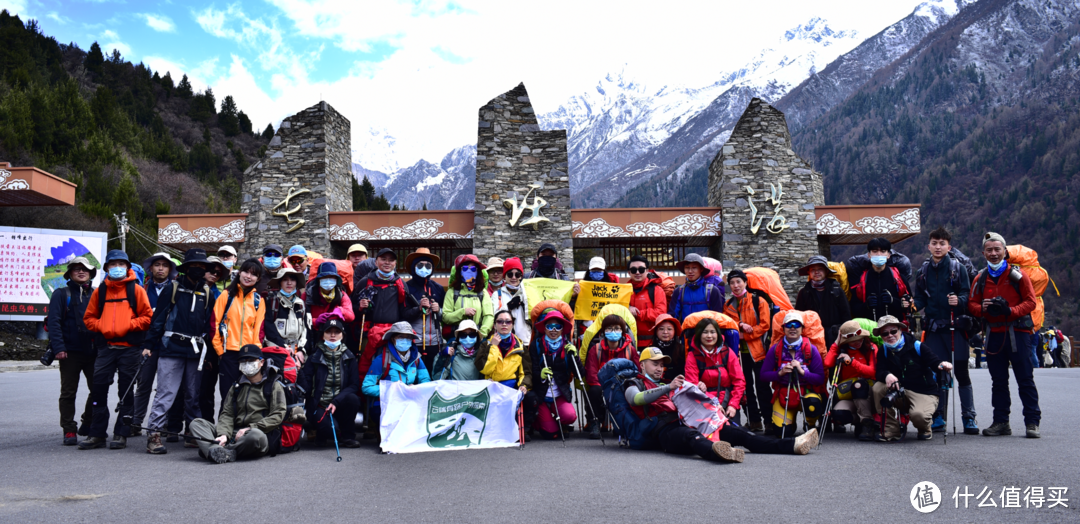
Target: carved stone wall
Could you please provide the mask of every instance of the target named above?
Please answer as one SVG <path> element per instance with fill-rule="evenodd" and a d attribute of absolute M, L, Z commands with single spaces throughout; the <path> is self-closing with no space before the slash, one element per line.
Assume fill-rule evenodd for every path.
<path fill-rule="evenodd" d="M 328 232 L 330 211 L 351 211 L 352 202 L 350 121 L 325 102 L 321 102 L 283 120 L 269 145 L 265 156 L 243 175 L 241 210 L 248 215 L 246 225 L 247 231 L 243 250 L 248 255 L 258 255 L 266 244 L 281 244 L 286 251 L 292 245 L 300 244 L 325 255 L 331 255 Z M 288 204 L 277 207 L 276 211 L 285 212 L 300 207 L 290 218 L 295 222 L 289 223 L 286 217 L 272 215 L 275 209 L 290 193 L 294 194 Z M 293 232 L 287 232 L 300 219 L 304 220 L 303 225 Z"/>
<path fill-rule="evenodd" d="M 558 247 L 558 255 L 567 270 L 572 269 L 573 251 L 566 130 L 541 131 L 524 85 L 520 84 L 513 89 L 493 99 L 479 109 L 473 251 L 483 262 L 490 256 L 520 256 L 527 271 L 540 245 L 549 241 Z M 509 225 L 513 211 L 504 206 L 504 200 L 515 200 L 520 206 L 525 199 L 530 206 L 539 198 L 548 204 L 539 210 L 550 221 L 541 223 L 538 229 Z M 519 222 L 528 220 L 533 212 L 527 209 L 520 215 Z"/>
<path fill-rule="evenodd" d="M 710 165 L 708 195 L 710 206 L 721 207 L 723 226 L 721 256 L 725 269 L 764 266 L 777 270 L 788 292 L 793 295 L 805 282 L 805 277 L 798 277 L 797 271 L 809 257 L 829 249 L 819 246 L 814 208 L 824 204 L 822 175 L 814 171 L 811 165 L 792 152 L 790 135 L 783 112 L 754 97 L 736 125 L 730 137 Z M 779 206 L 773 203 L 774 190 L 778 196 Z"/>

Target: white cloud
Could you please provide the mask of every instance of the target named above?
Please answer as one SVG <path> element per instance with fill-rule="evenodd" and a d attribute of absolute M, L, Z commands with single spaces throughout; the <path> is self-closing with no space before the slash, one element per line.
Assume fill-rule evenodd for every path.
<path fill-rule="evenodd" d="M 158 32 L 176 32 L 176 27 L 173 21 L 167 16 L 156 14 L 145 13 L 138 15 L 143 18 L 148 26 Z"/>
<path fill-rule="evenodd" d="M 53 20 L 58 23 L 62 25 L 66 25 L 67 23 L 72 22 L 70 18 L 63 16 L 58 13 L 54 11 L 47 14 L 46 18 Z"/>
<path fill-rule="evenodd" d="M 107 29 L 100 34 L 99 39 L 105 43 L 100 44 L 103 53 L 107 59 L 114 49 L 119 51 L 123 58 L 129 61 L 133 61 L 133 55 L 131 46 L 122 41 L 118 33 L 110 29 Z"/>
<path fill-rule="evenodd" d="M 26 0 L 4 0 L 0 5 L 0 10 L 7 10 L 10 15 L 18 15 L 25 20 L 28 16 L 27 9 L 27 4 Z"/>

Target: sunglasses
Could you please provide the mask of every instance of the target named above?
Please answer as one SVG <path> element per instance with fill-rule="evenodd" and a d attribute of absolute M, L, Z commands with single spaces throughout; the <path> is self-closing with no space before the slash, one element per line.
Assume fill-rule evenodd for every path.
<path fill-rule="evenodd" d="M 268 253 L 264 253 L 264 257 L 279 258 L 283 255 L 281 253 L 273 252 L 266 252 Z"/>
<path fill-rule="evenodd" d="M 306 260 L 306 259 L 294 257 L 289 259 L 290 264 L 301 264 L 307 261 Z"/>
<path fill-rule="evenodd" d="M 547 330 L 554 331 L 561 331 L 563 327 L 562 324 L 558 323 L 551 323 L 546 325 Z"/>
<path fill-rule="evenodd" d="M 858 332 L 854 332 L 856 333 L 851 333 L 843 334 L 839 337 L 842 339 L 847 339 L 853 337 L 862 335 Z"/>
<path fill-rule="evenodd" d="M 628 270 L 629 273 L 634 274 L 642 274 L 647 272 L 649 270 L 645 267 L 630 267 Z"/>
<path fill-rule="evenodd" d="M 505 272 L 505 277 L 510 278 L 522 278 L 524 274 L 520 271 L 511 271 L 506 273 Z"/>
<path fill-rule="evenodd" d="M 513 324 L 513 320 L 496 320 L 495 323 L 499 325 L 509 325 Z"/>
<path fill-rule="evenodd" d="M 882 334 L 886 336 L 892 336 L 897 334 L 901 331 L 898 329 L 890 329 L 892 330 L 882 331 Z"/>
<path fill-rule="evenodd" d="M 784 323 L 783 328 L 788 329 L 801 328 L 803 324 L 796 322 L 791 322 L 786 324 L 785 325 Z"/>
<path fill-rule="evenodd" d="M 416 264 L 415 265 L 416 268 L 420 268 L 433 269 L 433 267 L 432 263 L 428 262 L 420 262 Z"/>

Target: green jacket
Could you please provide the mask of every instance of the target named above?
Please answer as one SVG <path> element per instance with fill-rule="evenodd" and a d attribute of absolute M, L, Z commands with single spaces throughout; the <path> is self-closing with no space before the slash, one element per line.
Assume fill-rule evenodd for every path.
<path fill-rule="evenodd" d="M 252 384 L 246 377 L 242 377 L 239 382 L 230 388 L 223 403 L 223 409 L 216 426 L 217 434 L 233 438 L 238 430 L 247 427 L 258 429 L 267 435 L 279 427 L 284 420 L 286 412 L 286 402 L 284 390 L 280 382 L 275 381 L 273 388 L 273 400 L 268 403 L 263 394 L 263 383 Z M 236 400 L 234 410 L 234 396 Z"/>
<path fill-rule="evenodd" d="M 455 326 L 451 329 L 455 330 L 458 323 L 467 318 L 464 313 L 465 308 L 475 308 L 478 314 L 472 319 L 478 326 L 480 339 L 486 339 L 491 332 L 494 324 L 494 313 L 491 298 L 485 291 L 474 292 L 467 289 L 455 290 L 451 288 L 446 290 L 446 292 L 442 308 L 442 322 L 444 326 Z"/>

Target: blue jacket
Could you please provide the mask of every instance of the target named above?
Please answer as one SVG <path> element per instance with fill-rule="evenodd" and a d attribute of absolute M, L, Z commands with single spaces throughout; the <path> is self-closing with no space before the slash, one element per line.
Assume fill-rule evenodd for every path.
<path fill-rule="evenodd" d="M 363 394 L 378 401 L 380 394 L 379 383 L 383 378 L 392 382 L 402 382 L 408 385 L 430 382 L 430 376 L 423 362 L 419 357 L 419 353 L 415 345 L 409 353 L 408 360 L 403 363 L 397 351 L 389 350 L 385 345 L 381 354 L 377 355 L 373 361 L 363 382 L 362 390 Z M 389 365 L 384 365 L 384 359 L 390 358 Z M 383 377 L 384 366 L 387 368 L 387 376 Z"/>
<path fill-rule="evenodd" d="M 312 414 L 318 406 L 320 398 L 329 374 L 329 366 L 325 363 L 321 343 L 313 344 L 314 348 L 308 360 L 302 368 L 297 380 L 297 384 L 305 394 L 305 409 Z M 360 383 L 358 363 L 355 356 L 350 350 L 346 349 L 342 356 L 342 366 L 341 389 L 332 402 L 339 405 L 339 399 L 349 394 L 357 395 Z"/>
<path fill-rule="evenodd" d="M 693 283 L 689 282 L 675 289 L 668 303 L 668 313 L 681 323 L 689 315 L 700 311 L 709 310 L 723 313 L 724 303 L 724 291 L 711 282 L 706 281 L 706 279 L 699 279 Z"/>

